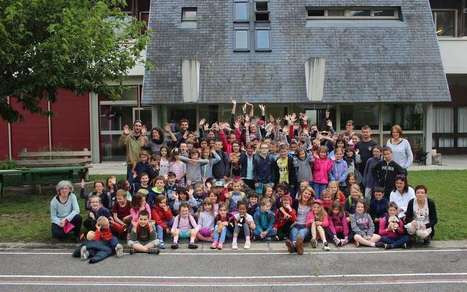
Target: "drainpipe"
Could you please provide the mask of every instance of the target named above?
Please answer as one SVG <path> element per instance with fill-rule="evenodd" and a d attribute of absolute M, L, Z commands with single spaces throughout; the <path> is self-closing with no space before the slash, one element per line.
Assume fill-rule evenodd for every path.
<path fill-rule="evenodd" d="M 8 141 L 8 160 L 12 160 L 12 138 L 11 123 L 9 122 L 7 123 Z M 9 106 L 10 102 L 10 98 L 8 95 L 7 99 L 7 103 Z"/>
<path fill-rule="evenodd" d="M 50 101 L 47 102 L 48 116 L 48 136 L 49 150 L 51 156 L 52 148 L 52 124 L 50 112 L 51 112 L 51 105 Z"/>

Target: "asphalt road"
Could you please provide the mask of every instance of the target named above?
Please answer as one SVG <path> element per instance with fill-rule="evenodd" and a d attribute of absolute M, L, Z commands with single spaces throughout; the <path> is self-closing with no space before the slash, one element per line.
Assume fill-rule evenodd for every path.
<path fill-rule="evenodd" d="M 180 250 L 176 252 L 166 251 L 157 256 L 141 255 L 125 255 L 122 259 L 110 258 L 99 264 L 91 265 L 71 257 L 69 250 L 0 250 L 0 291 L 86 291 L 90 290 L 109 291 L 215 291 L 293 291 L 461 291 L 467 291 L 467 249 L 439 249 L 399 250 L 385 251 L 367 248 L 355 250 L 323 252 L 319 251 L 308 253 L 303 256 L 290 255 L 279 251 L 224 251 L 220 252 Z"/>

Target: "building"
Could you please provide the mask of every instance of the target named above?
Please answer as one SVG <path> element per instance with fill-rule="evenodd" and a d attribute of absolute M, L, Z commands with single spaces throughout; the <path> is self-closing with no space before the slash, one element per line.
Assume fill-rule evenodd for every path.
<path fill-rule="evenodd" d="M 353 119 L 357 127 L 368 123 L 374 130 L 376 139 L 381 143 L 388 138 L 390 125 L 400 122 L 417 155 L 434 147 L 446 153 L 467 151 L 466 117 L 467 105 L 467 56 L 463 53 L 467 47 L 465 11 L 465 1 L 431 0 L 432 12 L 427 0 L 299 0 L 295 1 L 215 0 L 129 0 L 128 14 L 148 21 L 153 32 L 152 40 L 147 49 L 147 58 L 156 65 L 155 70 L 145 72 L 142 63 L 131 70 L 126 81 L 127 90 L 121 100 L 115 101 L 91 93 L 79 97 L 70 92 L 61 91 L 57 102 L 50 105 L 55 114 L 51 119 L 26 113 L 23 123 L 9 125 L 0 121 L 0 141 L 9 141 L 0 145 L 0 159 L 15 158 L 21 149 L 92 149 L 94 162 L 124 160 L 124 150 L 117 144 L 122 126 L 138 118 L 144 120 L 148 128 L 187 116 L 193 124 L 204 116 L 211 120 L 226 119 L 230 113 L 232 96 L 240 102 L 267 103 L 269 113 L 275 115 L 304 110 L 313 119 L 319 122 L 325 109 L 330 110 L 337 130 L 342 129 L 346 120 Z M 69 116 L 80 123 L 69 123 Z M 452 97 L 452 101 L 449 95 L 446 75 Z"/>

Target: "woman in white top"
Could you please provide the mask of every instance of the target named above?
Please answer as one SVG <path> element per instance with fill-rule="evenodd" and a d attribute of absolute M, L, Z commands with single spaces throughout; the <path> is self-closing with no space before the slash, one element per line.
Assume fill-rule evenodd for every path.
<path fill-rule="evenodd" d="M 394 125 L 391 129 L 391 138 L 387 142 L 386 146 L 391 147 L 393 155 L 393 160 L 397 163 L 404 169 L 408 169 L 412 165 L 413 161 L 413 153 L 410 144 L 408 140 L 402 137 L 402 128 L 398 125 Z"/>
<path fill-rule="evenodd" d="M 409 201 L 415 198 L 415 193 L 413 188 L 409 186 L 407 181 L 407 177 L 403 175 L 398 175 L 395 180 L 395 189 L 391 192 L 390 197 L 390 202 L 396 203 L 398 207 L 398 217 L 402 219 L 405 215 Z"/>

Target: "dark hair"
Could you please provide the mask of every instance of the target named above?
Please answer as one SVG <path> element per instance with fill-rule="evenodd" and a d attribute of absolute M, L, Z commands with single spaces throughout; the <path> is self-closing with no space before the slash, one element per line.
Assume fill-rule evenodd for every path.
<path fill-rule="evenodd" d="M 145 216 L 149 217 L 149 212 L 146 210 L 141 210 L 139 214 L 139 217 Z"/>
<path fill-rule="evenodd" d="M 371 130 L 370 126 L 366 125 L 362 126 L 361 130 Z"/>
<path fill-rule="evenodd" d="M 335 200 L 332 205 L 331 210 L 336 209 L 340 210 L 339 211 L 339 213 L 343 213 L 343 208 L 339 201 L 337 200 Z"/>
<path fill-rule="evenodd" d="M 143 171 L 140 175 L 140 178 L 144 176 L 148 176 L 149 177 L 148 173 L 144 172 Z"/>
<path fill-rule="evenodd" d="M 139 208 L 141 205 L 142 199 L 143 201 L 143 196 L 141 194 L 137 193 L 134 195 L 133 195 L 131 203 L 131 207 L 134 208 Z"/>
<path fill-rule="evenodd" d="M 373 190 L 373 193 L 380 192 L 384 194 L 385 192 L 385 188 L 381 186 L 375 186 Z"/>
<path fill-rule="evenodd" d="M 355 205 L 356 207 L 359 203 L 363 204 L 364 208 L 364 212 L 367 212 L 368 207 L 366 201 L 364 199 L 360 198 L 361 199 L 358 199 Z"/>
<path fill-rule="evenodd" d="M 184 118 L 182 118 L 179 122 L 180 125 L 185 122 L 188 123 L 189 123 L 188 119 Z"/>
<path fill-rule="evenodd" d="M 240 207 L 240 206 L 244 206 L 247 207 L 247 205 L 245 201 L 242 200 L 238 202 L 237 205 L 237 209 L 241 208 Z"/>
<path fill-rule="evenodd" d="M 393 202 L 390 202 L 387 208 L 389 211 L 389 208 L 395 208 L 397 211 L 398 207 L 397 203 Z"/>
<path fill-rule="evenodd" d="M 283 183 L 280 183 L 276 185 L 276 191 L 280 189 L 286 192 L 288 192 L 288 187 L 287 185 Z"/>
<path fill-rule="evenodd" d="M 106 187 L 106 186 L 102 180 L 96 180 L 93 185 L 95 189 L 96 185 L 96 184 L 100 183 L 100 185 L 101 183 L 104 188 Z"/>
<path fill-rule="evenodd" d="M 253 198 L 251 197 L 258 198 L 258 194 L 257 196 L 256 192 L 251 192 L 248 196 L 248 198 Z"/>
<path fill-rule="evenodd" d="M 182 202 L 179 207 L 179 214 L 182 208 L 188 208 L 189 210 L 189 206 L 188 203 L 184 202 Z"/>
<path fill-rule="evenodd" d="M 403 193 L 407 193 L 408 192 L 409 184 L 408 186 L 407 176 L 403 175 L 397 175 L 394 181 L 394 191 L 396 190 L 395 183 L 398 181 L 402 181 L 404 182 L 404 186 Z"/>
<path fill-rule="evenodd" d="M 165 196 L 166 195 L 158 195 L 156 198 L 156 204 L 158 204 L 167 199 Z"/>
<path fill-rule="evenodd" d="M 384 147 L 383 147 L 382 151 L 385 152 L 386 151 L 390 151 L 388 152 L 392 153 L 392 149 L 390 147 L 386 146 Z"/>
<path fill-rule="evenodd" d="M 372 152 L 376 149 L 378 149 L 381 153 L 382 151 L 382 147 L 378 145 L 376 145 L 372 147 L 371 152 Z"/>
<path fill-rule="evenodd" d="M 174 172 L 170 171 L 167 173 L 168 178 L 169 177 L 176 177 L 176 174 Z"/>
<path fill-rule="evenodd" d="M 426 194 L 428 193 L 427 189 L 425 185 L 417 185 L 415 188 L 415 193 L 419 190 L 421 189 L 425 191 L 425 195 Z"/>

